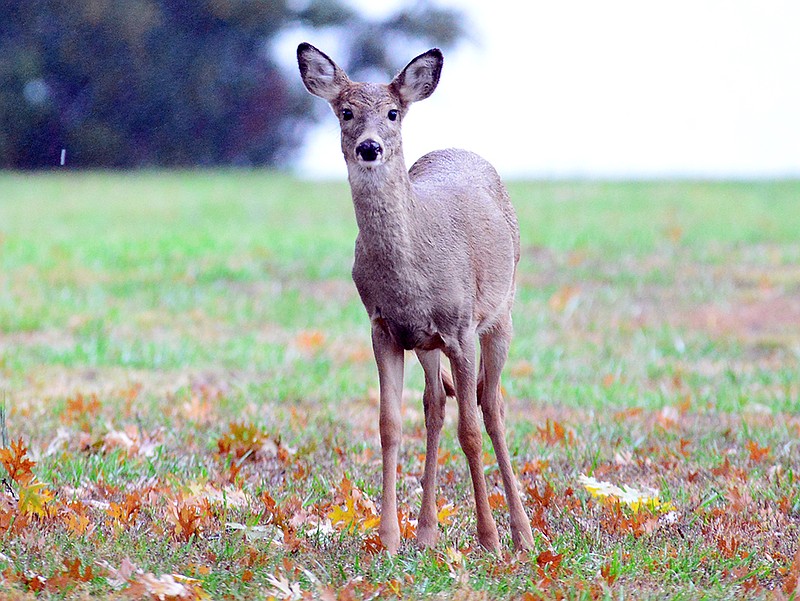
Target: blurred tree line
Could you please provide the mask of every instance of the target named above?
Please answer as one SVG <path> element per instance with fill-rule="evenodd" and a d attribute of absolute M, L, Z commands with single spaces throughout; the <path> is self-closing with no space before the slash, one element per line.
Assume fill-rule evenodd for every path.
<path fill-rule="evenodd" d="M 417 52 L 431 45 L 451 46 L 465 34 L 459 13 L 419 1 L 382 20 L 369 20 L 341 0 L 4 0 L 0 2 L 0 168 L 28 169 L 56 167 L 63 147 L 70 167 L 114 167 L 244 165 L 283 165 L 290 161 L 308 128 L 320 114 L 300 84 L 296 68 L 286 69 L 286 57 L 276 61 L 276 39 L 297 33 L 290 52 L 312 29 L 337 43 L 336 60 L 355 77 L 376 70 L 390 77 Z"/>

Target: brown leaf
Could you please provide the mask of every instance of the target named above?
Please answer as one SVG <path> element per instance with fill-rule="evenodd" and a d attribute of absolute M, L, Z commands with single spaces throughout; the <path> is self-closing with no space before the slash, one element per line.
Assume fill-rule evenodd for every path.
<path fill-rule="evenodd" d="M 34 574 L 28 575 L 26 574 L 21 576 L 23 581 L 30 591 L 37 593 L 41 592 L 45 587 L 47 583 L 47 579 L 42 576 L 38 574 Z"/>
<path fill-rule="evenodd" d="M 533 461 L 527 461 L 520 470 L 521 477 L 530 478 L 540 473 L 549 467 L 549 461 L 538 459 Z"/>
<path fill-rule="evenodd" d="M 199 587 L 196 580 L 184 577 L 177 574 L 167 574 L 157 577 L 153 573 L 142 574 L 137 572 L 129 582 L 130 586 L 124 591 L 126 595 L 135 598 L 142 598 L 163 601 L 194 601 L 206 597 L 205 593 Z"/>
<path fill-rule="evenodd" d="M 92 565 L 86 566 L 82 574 L 81 567 L 81 560 L 77 558 L 74 560 L 64 559 L 63 563 L 65 567 L 63 571 L 47 580 L 46 586 L 49 591 L 62 592 L 66 589 L 83 582 L 90 582 L 94 577 Z"/>
<path fill-rule="evenodd" d="M 549 483 L 545 482 L 544 488 L 542 492 L 539 492 L 538 486 L 527 486 L 526 489 L 527 493 L 534 502 L 543 508 L 548 507 L 551 505 L 555 497 L 554 491 L 552 487 Z"/>
<path fill-rule="evenodd" d="M 613 585 L 619 575 L 615 572 L 617 571 L 612 571 L 613 567 L 611 563 L 608 563 L 601 567 L 600 573 L 602 577 L 609 585 Z"/>
<path fill-rule="evenodd" d="M 534 512 L 531 518 L 531 527 L 539 532 L 549 540 L 551 536 L 548 524 L 547 524 L 545 516 L 544 509 L 540 504 L 534 508 Z"/>
<path fill-rule="evenodd" d="M 719 477 L 723 477 L 727 476 L 730 470 L 731 466 L 729 458 L 726 455 L 724 462 L 715 468 L 711 469 L 712 474 Z"/>
<path fill-rule="evenodd" d="M 27 449 L 20 437 L 17 442 L 11 441 L 11 448 L 0 448 L 0 461 L 6 470 L 11 479 L 18 484 L 25 484 L 34 478 L 32 468 L 37 464 L 26 456 Z"/>
<path fill-rule="evenodd" d="M 64 412 L 60 416 L 61 421 L 66 424 L 76 423 L 83 429 L 89 431 L 89 419 L 100 412 L 101 405 L 96 393 L 85 397 L 81 392 L 67 398 Z"/>
<path fill-rule="evenodd" d="M 749 453 L 749 457 L 751 461 L 755 463 L 759 463 L 765 459 L 769 455 L 770 451 L 770 446 L 761 447 L 757 442 L 751 440 L 747 442 L 746 447 Z"/>
<path fill-rule="evenodd" d="M 81 573 L 81 562 L 80 558 L 73 559 L 75 560 L 64 559 L 65 570 L 65 574 L 76 581 L 81 582 L 88 582 L 92 580 L 94 576 L 91 565 L 85 567 L 83 573 Z"/>
<path fill-rule="evenodd" d="M 384 550 L 385 548 L 382 542 L 378 533 L 374 531 L 374 533 L 366 537 L 363 542 L 363 548 L 366 553 L 373 555 L 378 553 Z"/>
<path fill-rule="evenodd" d="M 548 418 L 544 426 L 537 426 L 539 436 L 543 441 L 549 445 L 559 443 L 571 445 L 574 443 L 574 434 L 570 429 L 569 431 L 559 422 Z"/>
<path fill-rule="evenodd" d="M 558 567 L 563 559 L 563 554 L 555 554 L 552 550 L 548 549 L 539 553 L 536 559 L 537 565 L 544 567 L 549 565 L 554 568 Z"/>
<path fill-rule="evenodd" d="M 721 536 L 717 538 L 717 547 L 720 551 L 723 557 L 730 560 L 736 556 L 740 546 L 740 541 L 733 536 L 726 538 Z"/>
<path fill-rule="evenodd" d="M 281 446 L 280 441 L 275 441 L 265 432 L 253 424 L 246 424 L 242 422 L 230 422 L 228 432 L 217 440 L 218 450 L 221 455 L 233 454 L 236 459 L 246 458 L 254 460 L 277 456 L 281 457 Z M 284 453 L 282 457 L 287 458 L 288 453 Z"/>
<path fill-rule="evenodd" d="M 122 526 L 129 526 L 133 524 L 138 516 L 141 508 L 141 494 L 137 490 L 126 495 L 125 500 L 121 503 L 111 502 L 105 513 L 112 518 L 113 522 Z"/>
<path fill-rule="evenodd" d="M 400 534 L 403 539 L 414 539 L 416 536 L 416 523 L 411 519 L 410 515 L 402 510 L 398 510 L 398 519 L 400 527 Z"/>
<path fill-rule="evenodd" d="M 488 495 L 488 500 L 490 508 L 494 510 L 504 508 L 506 504 L 505 497 L 501 492 L 497 491 Z"/>
<path fill-rule="evenodd" d="M 172 503 L 167 518 L 169 522 L 173 525 L 173 535 L 177 540 L 188 541 L 194 536 L 199 535 L 201 530 L 201 518 L 203 514 L 202 509 L 199 504 L 188 503 L 184 501 L 177 501 Z"/>

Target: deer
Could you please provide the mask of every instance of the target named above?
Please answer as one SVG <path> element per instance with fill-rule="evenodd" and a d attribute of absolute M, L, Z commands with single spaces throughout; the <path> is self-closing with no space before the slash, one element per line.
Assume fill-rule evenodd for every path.
<path fill-rule="evenodd" d="M 416 532 L 417 543 L 423 548 L 435 546 L 439 538 L 436 501 L 438 453 L 447 397 L 455 396 L 458 408 L 457 437 L 466 459 L 474 496 L 478 543 L 489 552 L 500 550 L 499 534 L 488 499 L 484 472 L 480 412 L 495 452 L 509 510 L 512 541 L 517 551 L 533 548 L 532 530 L 523 506 L 506 441 L 504 400 L 501 395 L 500 376 L 510 348 L 516 270 L 520 255 L 519 227 L 510 197 L 495 168 L 481 156 L 465 150 L 445 149 L 424 155 L 407 171 L 402 147 L 401 126 L 412 103 L 428 98 L 438 86 L 444 55 L 436 47 L 416 57 L 388 84 L 354 82 L 330 57 L 306 41 L 297 47 L 298 70 L 307 91 L 327 101 L 338 119 L 357 227 L 352 277 L 371 324 L 371 342 L 379 380 L 379 432 L 382 460 L 382 485 L 379 537 L 389 554 L 397 554 L 401 541 L 397 507 L 397 465 L 402 433 L 401 412 L 405 351 L 414 351 L 424 371 L 423 409 L 426 432 L 426 450 L 422 481 L 423 491 Z M 442 353 L 450 362 L 450 374 L 441 363 Z"/>

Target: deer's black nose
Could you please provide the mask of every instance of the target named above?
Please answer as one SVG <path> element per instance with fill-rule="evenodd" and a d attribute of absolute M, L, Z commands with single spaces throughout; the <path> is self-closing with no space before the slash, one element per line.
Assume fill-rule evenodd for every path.
<path fill-rule="evenodd" d="M 376 160 L 383 151 L 381 145 L 376 141 L 368 138 L 356 147 L 356 155 L 365 161 L 371 162 Z"/>

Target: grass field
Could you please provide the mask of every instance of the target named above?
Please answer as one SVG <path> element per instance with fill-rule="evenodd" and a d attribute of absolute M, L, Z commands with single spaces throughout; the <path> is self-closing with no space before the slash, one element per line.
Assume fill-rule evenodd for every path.
<path fill-rule="evenodd" d="M 0 493 L 0 595 L 5 598 L 286 599 L 452 598 L 457 599 L 673 599 L 794 598 L 800 573 L 800 182 L 726 183 L 515 183 L 510 186 L 523 234 L 513 343 L 504 378 L 511 450 L 535 533 L 536 549 L 528 555 L 513 555 L 499 477 L 486 438 L 486 473 L 505 551 L 500 557 L 475 549 L 469 480 L 455 434 L 455 406 L 449 403 L 441 454 L 441 541 L 434 551 L 419 551 L 410 537 L 395 558 L 379 550 L 374 519 L 380 488 L 376 377 L 370 350 L 368 323 L 349 276 L 356 230 L 346 184 L 303 183 L 286 176 L 254 172 L 0 175 L 0 398 L 7 428 Z M 421 370 L 409 355 L 399 495 L 405 535 L 413 535 L 424 449 Z M 637 509 L 612 496 L 603 499 L 580 484 L 581 474 L 622 486 L 657 489 L 659 501 Z"/>

